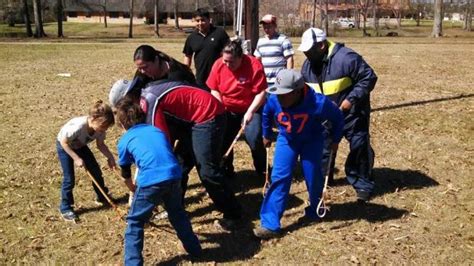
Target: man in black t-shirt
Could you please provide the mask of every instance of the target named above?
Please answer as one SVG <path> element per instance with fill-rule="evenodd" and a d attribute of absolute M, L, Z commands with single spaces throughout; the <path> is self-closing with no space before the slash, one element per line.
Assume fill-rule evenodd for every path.
<path fill-rule="evenodd" d="M 193 55 L 194 55 L 196 74 L 196 81 L 199 86 L 208 90 L 209 90 L 206 85 L 206 81 L 214 63 L 221 55 L 222 49 L 229 41 L 229 37 L 223 28 L 212 26 L 210 19 L 209 12 L 203 9 L 197 9 L 193 15 L 193 18 L 196 24 L 196 30 L 190 34 L 186 40 L 183 50 L 184 55 L 184 64 L 190 67 L 192 62 Z"/>

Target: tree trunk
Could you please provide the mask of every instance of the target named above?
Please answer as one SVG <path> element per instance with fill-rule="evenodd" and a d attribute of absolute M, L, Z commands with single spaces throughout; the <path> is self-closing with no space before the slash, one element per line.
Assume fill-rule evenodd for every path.
<path fill-rule="evenodd" d="M 31 26 L 31 23 L 28 6 L 27 0 L 23 0 L 23 12 L 24 20 L 26 28 L 27 36 L 32 38 L 33 34 Z"/>
<path fill-rule="evenodd" d="M 354 8 L 355 6 L 354 13 L 355 23 L 355 27 L 358 29 L 360 29 L 360 10 L 358 0 L 353 0 Z"/>
<path fill-rule="evenodd" d="M 465 30 L 470 32 L 471 30 L 472 32 L 472 1 L 474 0 L 470 0 L 467 2 L 467 6 L 466 10 L 467 10 L 465 18 L 465 26 L 466 24 Z"/>
<path fill-rule="evenodd" d="M 245 26 L 245 39 L 250 41 L 250 54 L 254 54 L 253 53 L 256 47 L 257 42 L 259 38 L 259 0 L 244 0 Z"/>
<path fill-rule="evenodd" d="M 437 38 L 442 36 L 442 24 L 443 16 L 442 12 L 443 0 L 435 0 L 434 5 L 434 19 L 433 28 L 431 36 Z"/>
<path fill-rule="evenodd" d="M 154 30 L 157 37 L 160 37 L 159 30 L 159 23 L 158 25 L 159 17 L 159 0 L 154 0 Z"/>
<path fill-rule="evenodd" d="M 462 29 L 465 30 L 467 29 L 467 24 L 469 17 L 468 19 L 469 13 L 468 15 L 469 5 L 468 7 L 469 2 L 469 0 L 464 8 L 463 13 L 464 17 L 463 18 L 463 24 Z"/>
<path fill-rule="evenodd" d="M 329 19 L 328 8 L 329 0 L 325 0 L 325 13 L 324 28 L 327 35 L 329 36 Z"/>
<path fill-rule="evenodd" d="M 226 0 L 222 0 L 223 10 L 223 18 L 222 22 L 223 24 L 223 28 L 225 31 L 226 23 Z"/>
<path fill-rule="evenodd" d="M 402 10 L 401 8 L 398 12 L 397 21 L 397 28 L 401 28 L 401 20 L 402 14 Z"/>
<path fill-rule="evenodd" d="M 421 12 L 421 6 L 418 2 L 417 7 L 416 22 L 416 26 L 418 27 L 420 26 Z"/>
<path fill-rule="evenodd" d="M 35 31 L 34 35 L 37 39 L 38 38 L 46 37 L 46 35 L 43 28 L 42 14 L 41 9 L 41 4 L 40 0 L 33 0 L 33 5 L 35 21 Z"/>
<path fill-rule="evenodd" d="M 366 26 L 367 20 L 367 15 L 366 13 L 362 13 L 363 19 L 363 24 L 362 28 L 363 34 L 364 37 L 369 36 L 369 33 L 368 35 Z"/>
<path fill-rule="evenodd" d="M 363 19 L 363 28 L 362 26 L 363 35 L 364 37 L 369 36 L 371 35 L 367 33 L 367 24 L 368 8 L 369 0 L 360 0 L 360 7 L 361 11 L 360 11 L 362 15 Z"/>
<path fill-rule="evenodd" d="M 379 20 L 377 10 L 378 2 L 377 0 L 373 0 L 373 12 L 374 28 L 375 34 L 377 37 L 380 36 L 379 27 Z"/>
<path fill-rule="evenodd" d="M 107 0 L 104 0 L 103 10 L 104 22 L 104 27 L 106 28 L 108 27 L 107 20 Z"/>
<path fill-rule="evenodd" d="M 129 29 L 128 38 L 133 38 L 133 24 L 134 8 L 134 0 L 130 0 L 130 10 L 129 14 L 130 16 Z"/>
<path fill-rule="evenodd" d="M 175 0 L 174 9 L 175 26 L 176 29 L 179 29 L 180 28 L 179 25 L 178 10 L 179 0 Z"/>
<path fill-rule="evenodd" d="M 238 0 L 234 0 L 234 8 L 233 12 L 234 14 L 233 19 L 233 23 L 234 33 L 237 33 L 238 31 L 237 26 L 238 28 L 237 24 L 238 10 Z"/>
<path fill-rule="evenodd" d="M 64 12 L 62 2 L 62 0 L 57 0 L 57 15 L 58 31 L 58 35 L 56 35 L 60 38 L 62 38 L 64 37 L 63 32 L 63 16 Z"/>
<path fill-rule="evenodd" d="M 316 14 L 317 4 L 317 0 L 313 0 L 313 4 L 312 15 L 311 25 L 312 27 L 316 27 Z"/>
<path fill-rule="evenodd" d="M 324 12 L 323 5 L 325 0 L 319 0 L 320 12 L 320 21 L 319 28 L 323 29 L 324 27 L 324 16 L 325 18 Z"/>
<path fill-rule="evenodd" d="M 333 20 L 337 20 L 338 16 L 338 12 L 339 0 L 336 0 L 335 12 L 334 13 Z M 337 24 L 333 23 L 331 23 L 332 30 L 333 28 L 332 34 L 335 38 L 336 35 L 336 28 Z"/>

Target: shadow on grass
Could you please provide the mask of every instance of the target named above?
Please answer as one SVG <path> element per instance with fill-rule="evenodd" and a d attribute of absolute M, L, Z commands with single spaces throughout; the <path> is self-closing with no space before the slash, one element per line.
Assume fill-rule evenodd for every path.
<path fill-rule="evenodd" d="M 395 208 L 369 202 L 364 204 L 356 202 L 348 202 L 350 203 L 332 204 L 330 206 L 330 210 L 321 222 L 340 221 L 346 221 L 345 225 L 340 225 L 337 227 L 344 227 L 349 226 L 357 220 L 365 220 L 371 223 L 382 222 L 397 219 L 408 213 L 408 210 Z M 282 229 L 290 232 L 309 225 L 297 221 Z"/>
<path fill-rule="evenodd" d="M 409 190 L 422 189 L 428 187 L 438 186 L 440 184 L 430 177 L 421 172 L 417 170 L 403 170 L 387 168 L 373 168 L 373 176 L 376 183 L 374 192 L 373 197 L 378 196 L 403 190 Z"/>
<path fill-rule="evenodd" d="M 253 189 L 258 188 L 262 188 L 265 182 L 265 177 L 257 175 L 256 171 L 250 170 L 242 170 L 244 171 L 240 171 L 236 172 L 235 177 L 231 179 L 230 180 L 230 184 L 235 193 L 241 192 L 245 193 L 246 192 Z"/>
<path fill-rule="evenodd" d="M 455 100 L 474 97 L 474 93 L 470 93 L 468 94 L 462 94 L 454 96 L 444 97 L 418 101 L 414 101 L 410 102 L 391 105 L 373 108 L 371 112 L 373 112 L 389 110 L 407 107 L 422 105 L 438 102 L 441 102 Z"/>
<path fill-rule="evenodd" d="M 437 181 L 417 170 L 403 170 L 387 168 L 374 168 L 372 173 L 375 181 L 374 197 L 402 190 L 407 190 L 420 189 L 440 185 Z M 350 185 L 345 177 L 339 177 L 330 184 L 327 184 L 331 187 Z"/>
<path fill-rule="evenodd" d="M 360 220 L 365 220 L 372 223 L 378 222 L 382 222 L 390 220 L 397 219 L 408 213 L 408 211 L 404 209 L 400 209 L 370 202 L 363 204 L 356 202 L 349 202 L 347 203 L 335 204 L 331 204 L 330 211 L 324 219 L 326 221 L 337 221 Z"/>
<path fill-rule="evenodd" d="M 201 257 L 194 259 L 187 255 L 180 255 L 172 257 L 167 260 L 158 262 L 154 265 L 174 265 L 181 264 L 184 262 L 189 261 L 201 263 L 210 262 L 216 263 L 242 261 L 252 258 L 260 249 L 260 241 L 253 236 L 251 225 L 250 223 L 243 228 L 234 232 L 203 233 L 199 233 L 201 244 L 208 243 L 212 245 L 212 247 L 204 249 Z"/>
<path fill-rule="evenodd" d="M 249 221 L 255 221 L 259 219 L 259 214 L 261 205 L 263 198 L 261 193 L 237 193 L 236 196 L 238 201 L 242 207 L 242 216 L 244 220 Z M 204 216 L 216 210 L 214 205 L 210 200 L 208 204 L 203 204 L 199 206 L 193 210 L 189 212 L 190 217 L 197 217 Z M 305 203 L 299 198 L 295 195 L 290 194 L 288 198 L 287 209 L 295 208 Z M 206 224 L 213 221 L 209 220 L 205 220 L 197 223 Z"/>

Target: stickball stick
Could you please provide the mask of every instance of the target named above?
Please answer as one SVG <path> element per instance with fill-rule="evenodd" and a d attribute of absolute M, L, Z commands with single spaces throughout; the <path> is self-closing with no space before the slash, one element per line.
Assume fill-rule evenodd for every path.
<path fill-rule="evenodd" d="M 223 159 L 226 159 L 228 157 L 232 150 L 234 146 L 242 134 L 245 128 L 245 125 L 242 125 L 240 129 L 237 134 L 232 143 L 225 154 L 224 153 Z"/>
<path fill-rule="evenodd" d="M 267 187 L 270 185 L 269 172 L 269 160 L 270 150 L 271 146 L 267 147 L 266 148 L 266 166 L 265 181 L 264 185 L 262 189 L 262 194 L 264 198 L 265 196 Z"/>
<path fill-rule="evenodd" d="M 120 219 L 123 220 L 123 214 L 121 210 L 117 207 L 103 190 L 96 180 L 92 175 L 86 168 L 85 170 L 86 172 L 89 177 L 92 181 L 98 188 L 104 197 L 117 213 Z"/>
<path fill-rule="evenodd" d="M 325 216 L 328 209 L 328 207 L 326 207 L 324 202 L 326 191 L 327 193 L 327 187 L 330 169 L 332 162 L 333 153 L 333 149 L 331 147 L 331 152 L 330 152 L 326 170 L 325 177 L 324 185 L 321 197 L 319 202 L 317 206 L 316 212 L 318 216 L 318 217 L 322 218 Z"/>

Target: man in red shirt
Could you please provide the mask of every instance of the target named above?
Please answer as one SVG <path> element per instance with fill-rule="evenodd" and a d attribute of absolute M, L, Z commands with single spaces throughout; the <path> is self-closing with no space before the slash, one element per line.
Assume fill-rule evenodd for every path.
<path fill-rule="evenodd" d="M 224 214 L 224 219 L 220 223 L 222 227 L 231 227 L 238 222 L 241 217 L 241 207 L 224 176 L 223 170 L 220 164 L 225 124 L 225 110 L 222 104 L 208 92 L 199 88 L 177 81 L 170 81 L 165 79 L 149 83 L 141 92 L 141 98 L 136 98 L 131 100 L 139 101 L 142 108 L 147 115 L 146 122 L 159 128 L 164 132 L 172 142 L 177 138 L 183 146 L 192 148 L 192 155 L 202 183 L 218 210 Z M 126 93 L 133 87 L 133 83 L 110 93 L 111 104 L 115 105 L 122 98 L 135 97 Z M 183 190 L 185 191 L 187 183 L 187 173 L 183 173 Z"/>
<path fill-rule="evenodd" d="M 265 90 L 267 87 L 266 79 L 262 64 L 256 58 L 243 54 L 240 40 L 235 40 L 226 45 L 223 50 L 223 55 L 214 64 L 206 84 L 211 90 L 211 94 L 224 104 L 226 110 L 227 122 L 227 126 L 224 138 L 224 152 L 228 149 L 241 126 L 245 127 L 245 133 L 246 141 L 251 150 L 255 169 L 259 175 L 264 176 L 265 172 L 266 156 L 266 152 L 262 142 L 261 119 L 261 107 L 265 101 Z M 233 161 L 233 152 L 228 157 L 225 163 L 225 170 L 230 177 L 234 174 Z"/>

